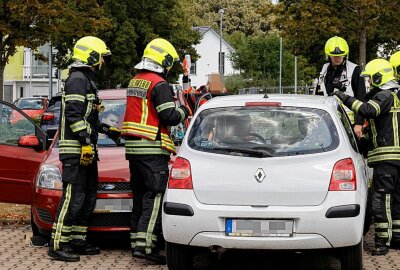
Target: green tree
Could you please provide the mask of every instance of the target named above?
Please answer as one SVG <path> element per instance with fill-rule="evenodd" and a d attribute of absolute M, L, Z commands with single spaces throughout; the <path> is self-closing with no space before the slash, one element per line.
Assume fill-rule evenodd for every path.
<path fill-rule="evenodd" d="M 98 5 L 97 0 L 0 0 L 0 99 L 3 100 L 3 90 L 4 68 L 11 56 L 15 54 L 18 46 L 22 46 L 35 49 L 49 41 L 58 50 L 58 54 L 54 62 L 60 66 L 64 66 L 67 60 L 68 51 L 76 39 L 84 35 L 95 34 L 104 30 L 109 26 L 108 21 L 104 16 L 102 8 Z"/>
<path fill-rule="evenodd" d="M 144 49 L 148 42 L 157 37 L 165 38 L 173 44 L 181 58 L 187 53 L 191 54 L 194 60 L 197 56 L 192 45 L 198 43 L 200 38 L 199 34 L 191 29 L 192 26 L 190 14 L 185 11 L 192 0 L 158 0 L 156 5 L 149 5 L 149 1 L 139 0 L 104 0 L 104 6 L 108 17 L 112 22 L 112 27 L 103 34 L 107 44 L 109 44 L 112 51 L 112 56 L 104 71 L 103 76 L 99 76 L 99 82 L 100 88 L 110 88 L 119 86 L 126 87 L 130 79 L 134 74 L 134 67 L 141 59 Z M 170 82 L 174 82 L 182 71 L 180 65 L 175 65 L 169 77 Z"/>
<path fill-rule="evenodd" d="M 281 28 L 283 34 L 290 42 L 292 50 L 296 49 L 301 54 L 307 56 L 310 62 L 320 64 L 324 61 L 323 51 L 326 40 L 335 35 L 341 36 L 347 40 L 350 46 L 350 59 L 363 65 L 367 62 L 367 56 L 376 57 L 376 51 L 380 45 L 385 45 L 385 49 L 391 49 L 399 43 L 400 39 L 400 31 L 397 26 L 393 22 L 397 20 L 400 9 L 400 1 L 368 0 L 305 0 L 301 1 L 295 0 L 283 0 L 277 5 L 275 12 L 279 11 L 279 15 L 276 21 L 277 28 Z M 268 16 L 267 9 L 265 15 Z"/>
<path fill-rule="evenodd" d="M 246 78 L 253 79 L 247 82 L 248 88 L 252 84 L 251 86 L 260 86 L 260 80 L 263 81 L 262 86 L 274 86 L 278 85 L 280 56 L 280 38 L 275 34 L 268 35 L 247 37 L 238 48 L 236 52 L 231 55 L 231 58 L 236 69 L 241 70 L 242 74 Z M 282 63 L 282 85 L 294 85 L 294 66 L 295 56 L 287 50 L 283 50 Z M 316 71 L 314 67 L 308 67 L 307 60 L 303 57 L 299 56 L 297 60 L 298 80 L 301 84 L 306 84 L 310 83 L 313 75 Z"/>

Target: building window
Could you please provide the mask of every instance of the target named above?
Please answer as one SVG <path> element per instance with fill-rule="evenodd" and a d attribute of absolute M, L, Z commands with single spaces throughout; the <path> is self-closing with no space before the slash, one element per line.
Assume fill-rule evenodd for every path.
<path fill-rule="evenodd" d="M 197 73 L 197 62 L 192 62 L 191 65 L 190 70 L 190 74 L 192 75 L 196 75 Z"/>
<path fill-rule="evenodd" d="M 217 70 L 222 74 L 220 75 L 224 75 L 225 71 L 225 52 L 221 52 L 222 56 L 222 58 L 219 52 L 218 55 L 218 65 L 219 69 Z M 222 59 L 222 65 L 221 62 L 221 57 Z"/>

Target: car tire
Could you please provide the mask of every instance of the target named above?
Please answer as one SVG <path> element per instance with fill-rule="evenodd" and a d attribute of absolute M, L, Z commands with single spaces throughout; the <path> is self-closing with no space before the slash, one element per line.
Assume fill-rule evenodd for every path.
<path fill-rule="evenodd" d="M 173 243 L 169 242 L 166 242 L 166 255 L 167 265 L 169 270 L 188 270 L 192 269 L 193 265 L 193 260 L 194 256 L 192 250 L 187 246 Z"/>
<path fill-rule="evenodd" d="M 341 251 L 341 269 L 344 270 L 362 270 L 363 268 L 363 262 L 362 258 L 363 248 L 363 240 L 361 239 L 360 243 L 354 246 L 343 248 Z"/>
<path fill-rule="evenodd" d="M 33 214 L 31 211 L 31 224 L 32 236 L 31 240 L 33 245 L 36 246 L 44 246 L 50 242 L 50 236 L 41 234 L 38 227 L 35 223 L 33 218 Z"/>

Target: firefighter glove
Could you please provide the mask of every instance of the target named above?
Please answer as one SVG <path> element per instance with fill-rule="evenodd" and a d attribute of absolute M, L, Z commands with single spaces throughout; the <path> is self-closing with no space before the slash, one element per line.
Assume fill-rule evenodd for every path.
<path fill-rule="evenodd" d="M 101 123 L 99 127 L 99 132 L 105 134 L 111 139 L 118 145 L 122 144 L 121 143 L 121 130 L 120 130 L 116 127 L 112 127 L 106 124 L 102 123 Z"/>
<path fill-rule="evenodd" d="M 88 166 L 88 165 L 92 164 L 92 162 L 94 158 L 94 150 L 92 145 L 83 145 L 81 149 L 81 152 L 80 165 L 84 166 Z"/>
<path fill-rule="evenodd" d="M 345 97 L 346 99 L 346 94 L 345 94 L 341 91 L 335 90 L 337 91 L 334 91 L 331 95 L 337 96 L 340 100 L 344 101 Z"/>
<path fill-rule="evenodd" d="M 117 145 L 120 145 L 121 143 L 121 130 L 117 129 L 119 128 L 114 127 L 110 127 L 108 132 L 106 134 L 109 138 L 113 140 Z"/>

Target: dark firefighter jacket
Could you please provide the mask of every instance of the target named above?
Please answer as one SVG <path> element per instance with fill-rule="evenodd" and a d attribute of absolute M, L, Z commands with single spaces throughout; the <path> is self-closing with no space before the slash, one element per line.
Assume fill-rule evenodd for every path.
<path fill-rule="evenodd" d="M 92 144 L 97 145 L 98 112 L 96 106 L 100 104 L 97 94 L 97 89 L 93 81 L 94 72 L 88 68 L 72 68 L 71 72 L 65 83 L 65 89 L 62 96 L 62 101 L 60 117 L 59 146 L 60 160 L 64 160 L 68 158 L 80 158 L 81 150 L 82 145 Z"/>
<path fill-rule="evenodd" d="M 384 162 L 396 165 L 400 165 L 399 123 L 400 102 L 397 94 L 390 90 L 382 90 L 378 88 L 373 88 L 366 96 L 366 102 L 362 102 L 351 96 L 347 96 L 343 101 L 344 104 L 350 108 L 356 113 L 365 118 L 368 119 L 370 128 L 368 133 L 370 144 L 370 150 L 368 153 L 368 165 L 372 166 Z"/>

